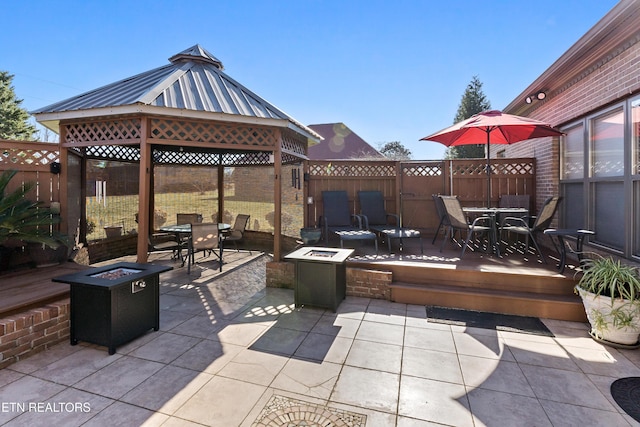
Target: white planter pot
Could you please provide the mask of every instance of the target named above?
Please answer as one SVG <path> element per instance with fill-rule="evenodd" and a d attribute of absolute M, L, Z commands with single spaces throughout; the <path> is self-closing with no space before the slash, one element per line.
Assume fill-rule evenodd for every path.
<path fill-rule="evenodd" d="M 578 287 L 576 287 L 584 305 L 586 314 L 592 329 L 592 334 L 600 339 L 614 343 L 626 345 L 632 345 L 637 344 L 640 333 L 640 307 L 636 304 L 632 304 L 625 300 L 616 299 L 612 301 L 610 297 L 594 294 L 586 291 Z M 635 317 L 632 325 L 620 327 L 614 326 L 613 316 L 611 314 L 613 310 L 620 310 Z"/>

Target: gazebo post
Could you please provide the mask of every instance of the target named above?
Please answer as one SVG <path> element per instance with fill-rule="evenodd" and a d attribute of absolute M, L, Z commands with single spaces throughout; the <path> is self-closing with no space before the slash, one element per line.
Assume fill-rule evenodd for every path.
<path fill-rule="evenodd" d="M 281 176 L 282 162 L 281 153 L 281 146 L 282 136 L 280 131 L 279 133 L 273 154 L 274 160 L 274 261 L 279 261 L 282 259 L 281 254 L 281 215 L 282 214 L 281 207 L 282 197 Z"/>
<path fill-rule="evenodd" d="M 147 140 L 148 130 L 148 118 L 144 117 L 141 121 L 140 155 L 139 174 L 139 195 L 138 218 L 137 260 L 138 264 L 147 262 L 148 242 L 150 226 L 149 208 L 151 183 L 150 185 L 151 163 L 152 156 L 151 147 Z"/>
<path fill-rule="evenodd" d="M 218 184 L 217 182 L 218 188 L 218 215 L 217 222 L 221 223 L 224 222 L 224 168 L 222 162 L 223 155 L 219 153 L 218 158 L 218 178 L 217 176 Z"/>

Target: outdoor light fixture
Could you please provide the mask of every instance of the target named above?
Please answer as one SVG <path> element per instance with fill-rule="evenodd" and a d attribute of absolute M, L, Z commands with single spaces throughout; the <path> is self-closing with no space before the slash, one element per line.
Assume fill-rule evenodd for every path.
<path fill-rule="evenodd" d="M 531 104 L 534 100 L 544 100 L 546 97 L 546 93 L 543 91 L 541 91 L 537 93 L 538 94 L 527 96 L 525 100 L 525 101 L 527 104 Z"/>

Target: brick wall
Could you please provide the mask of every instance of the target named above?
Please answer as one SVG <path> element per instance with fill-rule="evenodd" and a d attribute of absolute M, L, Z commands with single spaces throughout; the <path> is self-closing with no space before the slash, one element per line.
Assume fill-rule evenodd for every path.
<path fill-rule="evenodd" d="M 0 319 L 0 369 L 34 354 L 49 348 L 56 344 L 69 339 L 69 299 L 67 298 L 41 307 Z"/>
<path fill-rule="evenodd" d="M 294 278 L 295 274 L 294 267 L 294 263 L 288 262 L 281 262 L 274 261 L 266 263 L 266 286 L 279 288 L 294 289 Z"/>
<path fill-rule="evenodd" d="M 640 43 L 636 42 L 610 52 L 604 52 L 585 70 L 576 70 L 575 74 L 568 82 L 552 93 L 548 93 L 545 101 L 536 104 L 534 109 L 526 116 L 558 126 L 562 126 L 591 113 L 607 105 L 624 99 L 640 91 Z M 536 204 L 538 209 L 547 197 L 558 194 L 560 162 L 559 141 L 547 138 L 505 146 L 492 146 L 492 153 L 505 149 L 505 157 L 536 157 L 537 191 Z"/>
<path fill-rule="evenodd" d="M 362 269 L 347 267 L 346 272 L 346 294 L 350 296 L 354 296 L 389 300 L 391 294 L 389 286 L 392 281 L 392 272 Z M 266 268 L 266 286 L 282 288 L 293 289 L 295 273 L 294 268 L 294 263 L 288 262 L 269 262 Z"/>
<path fill-rule="evenodd" d="M 351 296 L 366 297 L 376 299 L 381 299 L 390 300 L 391 292 L 389 286 L 392 281 L 392 272 L 352 268 L 347 268 L 347 286 L 346 293 Z"/>

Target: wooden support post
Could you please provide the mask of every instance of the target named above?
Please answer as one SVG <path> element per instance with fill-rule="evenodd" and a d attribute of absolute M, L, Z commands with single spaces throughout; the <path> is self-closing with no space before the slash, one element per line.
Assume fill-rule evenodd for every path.
<path fill-rule="evenodd" d="M 221 223 L 224 222 L 224 168 L 222 164 L 222 154 L 219 154 L 218 169 L 218 215 L 217 222 Z"/>
<path fill-rule="evenodd" d="M 137 257 L 137 263 L 147 263 L 148 241 L 150 233 L 150 214 L 149 209 L 151 194 L 151 177 L 152 152 L 151 147 L 147 140 L 148 132 L 148 118 L 142 116 L 141 122 L 140 160 L 139 169 L 139 191 L 138 224 Z"/>
<path fill-rule="evenodd" d="M 274 261 L 279 261 L 282 259 L 281 248 L 281 234 L 282 194 L 281 180 L 282 166 L 281 149 L 282 137 L 279 131 L 275 151 L 273 152 L 274 158 Z"/>
<path fill-rule="evenodd" d="M 69 179 L 68 162 L 68 152 L 67 148 L 62 146 L 62 142 L 66 139 L 66 126 L 60 126 L 59 145 L 58 149 L 59 153 L 60 170 L 59 181 L 60 189 L 59 187 L 58 203 L 59 201 L 61 206 L 60 219 L 60 233 L 64 235 L 70 235 L 69 230 L 69 224 L 68 220 L 69 216 L 68 183 Z M 75 232 L 74 228 L 71 234 Z"/>

